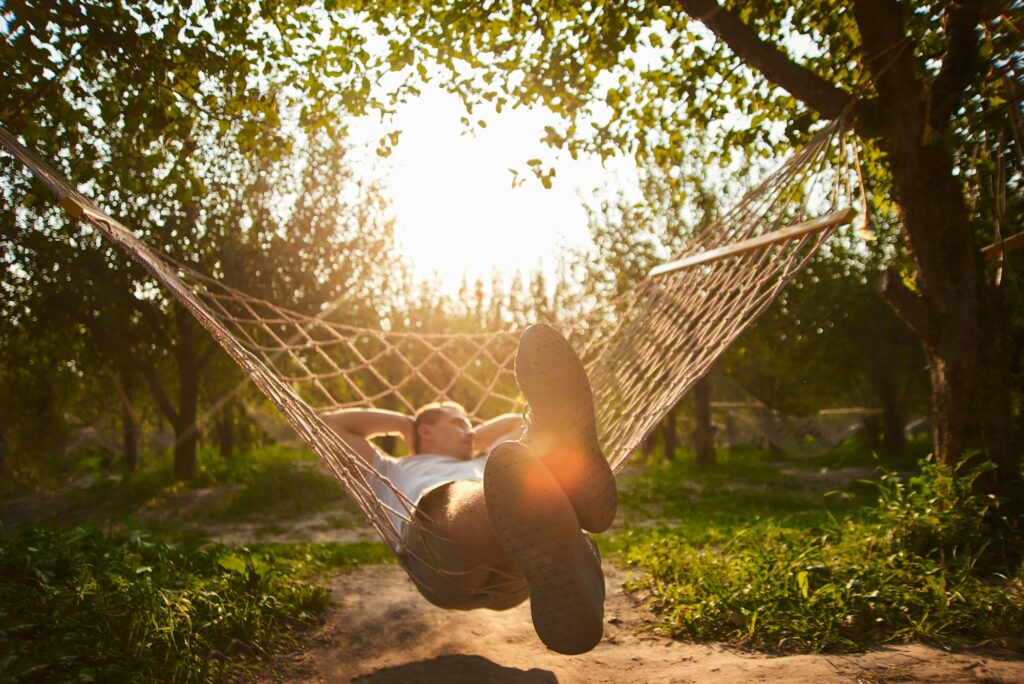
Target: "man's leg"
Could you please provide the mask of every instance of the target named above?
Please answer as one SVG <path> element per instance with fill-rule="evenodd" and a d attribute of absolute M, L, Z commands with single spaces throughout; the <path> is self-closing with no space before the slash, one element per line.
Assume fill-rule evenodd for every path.
<path fill-rule="evenodd" d="M 500 543 L 524 575 L 530 591 L 533 622 L 540 639 L 553 650 L 567 654 L 585 653 L 600 641 L 603 630 L 604 580 L 596 550 L 579 528 L 600 532 L 610 527 L 616 511 L 617 495 L 614 477 L 598 443 L 592 392 L 582 363 L 568 342 L 552 327 L 535 324 L 523 332 L 516 358 L 516 380 L 531 409 L 523 443 L 506 442 L 491 450 L 484 473 L 484 492 L 491 525 Z"/>
<path fill-rule="evenodd" d="M 522 574 L 529 592 L 534 627 L 544 644 L 558 652 L 572 655 L 588 651 L 600 641 L 603 631 L 604 580 L 595 546 L 583 535 L 570 502 L 546 466 L 519 442 L 506 442 L 495 447 L 490 453 L 484 482 L 460 481 L 439 488 L 420 501 L 419 513 L 431 521 L 429 531 L 410 531 L 409 542 L 415 546 L 417 555 L 434 554 L 430 561 L 441 573 L 420 589 L 429 600 L 448 608 L 507 608 L 520 603 L 526 596 L 522 582 L 514 577 Z"/>
<path fill-rule="evenodd" d="M 490 453 L 485 471 L 484 489 L 490 525 L 501 546 L 511 557 L 525 578 L 529 589 L 534 628 L 541 639 L 552 650 L 569 655 L 583 653 L 593 648 L 601 639 L 603 632 L 604 579 L 596 549 L 583 533 L 572 505 L 561 486 L 540 458 L 525 445 L 515 442 L 506 442 L 495 447 Z"/>
<path fill-rule="evenodd" d="M 518 568 L 498 541 L 491 526 L 483 492 L 483 484 L 479 481 L 458 481 L 439 487 L 419 501 L 413 524 L 404 533 L 405 549 L 403 563 L 425 598 L 442 608 L 466 610 L 481 608 L 504 610 L 520 604 L 528 597 L 528 587 Z"/>
<path fill-rule="evenodd" d="M 449 539 L 459 548 L 466 560 L 467 569 L 481 569 L 507 564 L 511 559 L 497 538 L 491 526 L 484 496 L 483 483 L 479 481 L 457 481 L 444 486 L 427 495 L 420 503 L 419 510 L 432 522 L 439 533 Z M 479 581 L 472 584 L 481 588 L 489 577 L 489 572 L 480 572 Z"/>
<path fill-rule="evenodd" d="M 522 334 L 515 361 L 515 374 L 518 385 L 529 406 L 529 415 L 525 441 L 544 462 L 560 485 L 572 504 L 582 528 L 591 532 L 603 532 L 612 524 L 617 506 L 617 489 L 612 471 L 598 443 L 592 391 L 582 363 L 569 343 L 555 330 L 548 325 L 539 324 L 528 327 Z"/>

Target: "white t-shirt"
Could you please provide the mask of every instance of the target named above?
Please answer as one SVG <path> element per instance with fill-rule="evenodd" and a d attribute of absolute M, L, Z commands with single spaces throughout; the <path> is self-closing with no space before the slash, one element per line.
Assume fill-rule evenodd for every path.
<path fill-rule="evenodd" d="M 487 456 L 466 460 L 444 455 L 421 454 L 398 458 L 377 452 L 373 467 L 411 502 L 415 505 L 429 492 L 443 485 L 460 480 L 482 481 Z M 389 487 L 375 478 L 367 477 L 368 482 L 388 510 L 388 516 L 401 535 L 406 522 L 399 513 L 405 513 L 405 506 Z M 411 517 L 411 511 L 405 515 Z"/>

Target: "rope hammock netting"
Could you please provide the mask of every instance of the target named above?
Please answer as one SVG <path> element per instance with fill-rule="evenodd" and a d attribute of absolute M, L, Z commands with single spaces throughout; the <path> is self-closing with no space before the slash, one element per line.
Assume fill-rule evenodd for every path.
<path fill-rule="evenodd" d="M 737 444 L 771 444 L 789 454 L 804 458 L 811 458 L 828 452 L 844 440 L 862 429 L 865 416 L 879 415 L 882 411 L 872 408 L 852 407 L 825 409 L 806 415 L 789 414 L 768 405 L 722 373 L 714 373 L 712 377 L 710 407 L 717 424 L 716 436 L 731 446 Z"/>
<path fill-rule="evenodd" d="M 468 334 L 429 334 L 358 327 L 298 313 L 224 285 L 156 251 L 80 193 L 56 171 L 27 150 L 8 132 L 0 127 L 0 143 L 54 193 L 67 211 L 122 247 L 197 319 L 265 394 L 332 473 L 407 568 L 411 560 L 435 566 L 428 557 L 411 559 L 401 543 L 400 521 L 425 534 L 407 498 L 354 453 L 350 446 L 319 419 L 318 413 L 331 409 L 374 406 L 409 411 L 431 401 L 452 400 L 462 404 L 473 421 L 496 413 L 522 409 L 512 370 L 518 335 L 514 330 Z M 646 436 L 751 321 L 770 304 L 783 287 L 839 225 L 850 222 L 856 178 L 844 129 L 839 119 L 828 126 L 718 220 L 699 233 L 685 248 L 623 295 L 580 318 L 553 324 L 570 340 L 584 362 L 593 387 L 600 441 L 616 473 Z M 380 491 L 391 491 L 401 510 L 382 503 Z"/>

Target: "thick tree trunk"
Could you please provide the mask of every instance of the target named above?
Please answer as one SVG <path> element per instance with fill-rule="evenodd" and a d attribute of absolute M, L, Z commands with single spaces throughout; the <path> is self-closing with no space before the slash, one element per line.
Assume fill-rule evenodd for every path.
<path fill-rule="evenodd" d="M 898 149 L 892 154 L 894 177 L 918 274 L 919 297 L 911 293 L 891 276 L 883 282 L 883 291 L 898 313 L 909 323 L 924 345 L 932 388 L 932 416 L 936 456 L 942 463 L 956 464 L 970 448 L 983 449 L 997 466 L 997 475 L 991 484 L 998 489 L 1018 479 L 1018 462 L 1011 452 L 1009 396 L 1004 377 L 1008 366 L 1003 355 L 1002 326 L 994 293 L 984 282 L 977 249 L 963 203 L 962 191 L 952 172 L 952 156 L 943 150 L 911 145 L 912 150 Z"/>
<path fill-rule="evenodd" d="M 983 448 L 999 469 L 996 481 L 1007 485 L 1019 479 L 1019 462 L 1010 451 L 1008 394 L 999 389 L 1007 366 L 1002 356 L 1002 326 L 994 291 L 987 286 L 966 203 L 962 178 L 954 174 L 955 164 L 948 133 L 951 115 L 962 97 L 977 57 L 975 9 L 967 5 L 954 7 L 949 17 L 951 36 L 940 75 L 928 84 L 921 83 L 911 49 L 893 49 L 904 41 L 905 6 L 890 0 L 859 0 L 852 5 L 863 39 L 863 57 L 872 74 L 884 113 L 877 131 L 861 131 L 874 137 L 887 155 L 907 242 L 916 267 L 916 295 L 890 275 L 882 291 L 923 343 L 930 370 L 935 448 L 939 460 L 950 465 L 959 461 L 967 447 Z"/>
<path fill-rule="evenodd" d="M 697 466 L 704 468 L 715 466 L 715 456 L 713 440 L 714 434 L 714 429 L 711 422 L 710 400 L 711 388 L 709 379 L 705 376 L 696 383 L 693 389 L 695 408 L 695 421 L 696 425 L 693 436 Z"/>
<path fill-rule="evenodd" d="M 932 386 L 932 414 L 936 455 L 945 463 L 957 463 L 967 448 L 982 448 L 997 466 L 996 484 L 1005 492 L 1020 480 L 1020 454 L 1011 450 L 1009 392 L 1005 389 L 1006 363 L 1001 319 L 994 290 L 986 284 L 965 200 L 964 178 L 955 173 L 949 132 L 954 113 L 962 106 L 971 83 L 981 68 L 982 3 L 949 3 L 944 11 L 939 73 L 926 74 L 904 27 L 912 7 L 894 0 L 854 0 L 852 7 L 862 42 L 860 59 L 877 95 L 857 99 L 793 60 L 742 22 L 739 14 L 711 0 L 678 0 L 681 9 L 704 23 L 749 65 L 822 115 L 832 118 L 851 106 L 856 131 L 877 143 L 886 155 L 907 241 L 916 269 L 915 294 L 893 277 L 887 278 L 883 292 L 923 343 L 929 366 Z"/>

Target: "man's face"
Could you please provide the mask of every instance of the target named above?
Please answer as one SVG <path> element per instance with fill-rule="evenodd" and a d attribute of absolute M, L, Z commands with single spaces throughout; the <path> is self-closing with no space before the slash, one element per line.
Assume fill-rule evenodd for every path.
<path fill-rule="evenodd" d="M 470 459 L 473 455 L 473 439 L 471 423 L 462 411 L 453 407 L 445 407 L 437 420 L 433 423 L 420 426 L 420 435 L 421 449 L 423 453 L 446 455 L 461 459 Z"/>

